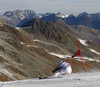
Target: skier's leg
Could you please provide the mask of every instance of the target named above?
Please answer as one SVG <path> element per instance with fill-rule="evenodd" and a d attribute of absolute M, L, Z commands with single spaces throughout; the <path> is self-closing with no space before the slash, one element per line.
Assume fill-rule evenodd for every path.
<path fill-rule="evenodd" d="M 58 72 L 53 76 L 58 76 L 59 74 L 59 72 Z"/>
<path fill-rule="evenodd" d="M 66 74 L 71 74 L 72 72 L 72 68 L 71 67 L 67 67 L 66 70 Z"/>
<path fill-rule="evenodd" d="M 59 75 L 67 73 L 66 72 L 65 68 L 64 70 L 63 68 L 62 70 L 58 72 L 53 76 L 58 76 Z"/>

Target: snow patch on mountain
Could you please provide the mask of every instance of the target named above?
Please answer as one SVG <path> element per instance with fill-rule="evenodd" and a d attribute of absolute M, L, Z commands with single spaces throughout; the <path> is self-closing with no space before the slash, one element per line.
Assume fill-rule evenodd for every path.
<path fill-rule="evenodd" d="M 99 55 L 100 55 L 100 53 L 93 49 L 90 49 L 90 51 L 91 51 Z"/>
<path fill-rule="evenodd" d="M 79 15 L 76 13 L 72 14 L 71 14 L 67 17 L 73 17 L 71 16 L 77 17 Z"/>
<path fill-rule="evenodd" d="M 86 44 L 87 40 L 78 39 L 83 45 L 88 46 L 88 45 L 87 42 Z M 89 48 L 91 52 L 93 52 L 99 55 L 100 55 L 100 53 L 93 49 Z"/>
<path fill-rule="evenodd" d="M 54 56 L 56 56 L 60 58 L 69 59 L 71 59 L 71 56 L 69 55 L 64 55 L 51 52 L 48 52 L 46 49 L 46 52 Z M 100 60 L 96 59 L 94 59 L 86 57 L 82 57 L 84 61 L 94 61 L 99 63 L 100 61 Z M 79 61 L 82 61 L 81 57 L 77 57 L 79 56 L 73 58 L 77 60 Z"/>
<path fill-rule="evenodd" d="M 83 45 L 88 46 L 88 45 L 87 42 L 86 44 L 87 40 L 78 39 Z"/>
<path fill-rule="evenodd" d="M 70 15 L 65 14 L 61 12 L 60 12 L 56 14 L 57 17 L 66 18 Z"/>
<path fill-rule="evenodd" d="M 87 57 L 82 57 L 83 59 L 85 61 L 91 61 L 98 62 L 99 64 L 100 60 L 96 59 L 94 59 Z M 83 61 L 81 59 L 81 57 L 75 57 L 73 58 L 79 61 Z"/>
<path fill-rule="evenodd" d="M 39 48 L 39 46 L 30 45 L 27 43 L 20 42 L 21 44 L 26 46 L 27 47 L 32 47 Z"/>
<path fill-rule="evenodd" d="M 42 16 L 40 17 L 47 16 L 48 16 L 52 14 L 55 14 L 57 17 L 66 18 L 70 15 L 69 14 L 65 14 L 61 12 L 57 12 L 59 13 L 51 13 L 39 14 L 40 15 Z"/>
<path fill-rule="evenodd" d="M 45 51 L 48 53 L 54 56 L 56 56 L 60 58 L 66 58 L 70 56 L 71 55 L 64 55 L 51 52 Z"/>
<path fill-rule="evenodd" d="M 54 56 L 56 56 L 60 58 L 71 59 L 71 55 L 65 54 L 65 55 L 52 52 L 47 52 L 49 51 L 45 50 L 46 52 Z M 94 59 L 86 57 L 82 57 L 83 59 L 85 61 L 91 61 L 100 62 L 100 60 L 96 59 Z M 47 44 L 52 45 L 54 44 L 52 44 L 38 40 L 39 39 L 35 39 L 32 41 L 34 41 Z M 79 39 L 82 44 L 86 46 L 88 46 L 88 44 L 86 44 L 86 41 L 88 40 L 85 40 Z M 73 58 L 79 61 L 83 61 L 81 59 L 81 57 L 75 57 Z"/>
<path fill-rule="evenodd" d="M 19 27 L 14 27 L 18 30 L 21 28 Z"/>

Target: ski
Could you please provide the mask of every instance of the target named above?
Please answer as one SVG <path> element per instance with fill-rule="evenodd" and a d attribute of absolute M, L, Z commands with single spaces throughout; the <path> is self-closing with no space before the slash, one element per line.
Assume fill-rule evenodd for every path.
<path fill-rule="evenodd" d="M 49 77 L 39 77 L 39 79 L 50 79 L 59 78 L 63 78 L 60 76 L 51 76 Z"/>

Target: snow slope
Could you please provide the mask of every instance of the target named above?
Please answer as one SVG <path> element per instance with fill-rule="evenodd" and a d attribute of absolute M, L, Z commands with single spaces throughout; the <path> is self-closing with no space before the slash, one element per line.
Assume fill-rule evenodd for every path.
<path fill-rule="evenodd" d="M 24 80 L 17 81 L 5 82 L 0 82 L 0 87 L 100 87 L 100 72 L 95 72 L 97 73 L 80 73 L 68 75 L 63 75 L 62 78 L 47 79 L 43 79 L 39 80 L 38 78 L 34 79 Z"/>

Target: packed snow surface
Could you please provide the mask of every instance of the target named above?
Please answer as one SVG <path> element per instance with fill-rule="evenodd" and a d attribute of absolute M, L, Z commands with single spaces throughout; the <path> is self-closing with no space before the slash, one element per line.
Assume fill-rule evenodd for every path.
<path fill-rule="evenodd" d="M 0 82 L 0 87 L 100 87 L 100 72 L 95 72 L 97 73 L 79 73 L 75 74 L 77 73 L 69 75 L 65 75 L 61 76 L 63 78 L 59 78 L 47 79 L 41 79 L 39 80 L 38 78 L 34 79 L 24 80 L 15 81 L 5 82 Z"/>

